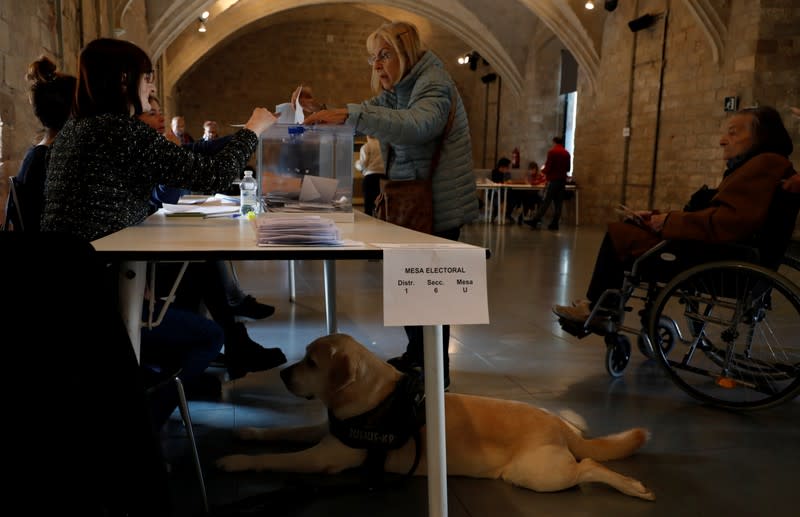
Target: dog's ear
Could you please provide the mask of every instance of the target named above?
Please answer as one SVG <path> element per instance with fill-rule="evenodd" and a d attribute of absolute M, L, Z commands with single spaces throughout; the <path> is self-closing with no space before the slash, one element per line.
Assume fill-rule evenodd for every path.
<path fill-rule="evenodd" d="M 338 353 L 336 349 L 332 349 L 331 366 L 329 370 L 329 387 L 330 393 L 334 393 L 340 391 L 352 383 L 356 380 L 356 366 L 348 354 Z"/>

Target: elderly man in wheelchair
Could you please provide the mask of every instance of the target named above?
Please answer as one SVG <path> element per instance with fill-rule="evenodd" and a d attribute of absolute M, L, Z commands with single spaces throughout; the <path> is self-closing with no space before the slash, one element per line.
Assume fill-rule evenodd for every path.
<path fill-rule="evenodd" d="M 752 409 L 770 407 L 795 397 L 800 389 L 800 288 L 777 271 L 791 238 L 800 206 L 799 195 L 784 190 L 784 181 L 796 174 L 788 158 L 794 147 L 779 114 L 770 107 L 744 109 L 731 117 L 720 141 L 727 167 L 718 189 L 701 188 L 683 210 L 664 213 L 639 211 L 623 222 L 611 223 L 599 250 L 586 298 L 569 306 L 555 305 L 553 310 L 564 330 L 581 338 L 592 333 L 604 336 L 607 347 L 606 368 L 613 377 L 621 376 L 630 359 L 632 345 L 624 333 L 635 335 L 641 353 L 658 361 L 680 388 L 702 402 L 730 409 Z M 640 326 L 625 326 L 626 314 L 637 310 Z"/>

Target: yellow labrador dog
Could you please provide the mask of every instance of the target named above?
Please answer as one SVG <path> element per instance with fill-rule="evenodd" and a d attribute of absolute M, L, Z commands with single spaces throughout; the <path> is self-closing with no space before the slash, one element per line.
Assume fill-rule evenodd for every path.
<path fill-rule="evenodd" d="M 648 439 L 648 431 L 639 427 L 599 438 L 585 439 L 575 427 L 558 416 L 525 403 L 451 393 L 445 393 L 447 464 L 447 474 L 483 478 L 499 478 L 516 485 L 543 492 L 562 490 L 586 482 L 605 483 L 628 495 L 654 501 L 655 495 L 640 482 L 612 471 L 598 462 L 627 457 L 639 449 Z M 403 374 L 371 352 L 348 335 L 336 334 L 320 338 L 309 344 L 305 358 L 280 372 L 284 382 L 293 395 L 321 400 L 336 419 L 343 420 L 369 412 L 393 393 Z M 298 452 L 224 456 L 216 464 L 225 471 L 263 470 L 314 473 L 335 473 L 362 465 L 367 457 L 366 450 L 351 448 L 330 434 L 325 434 L 316 445 Z M 316 428 L 270 429 L 242 428 L 239 433 L 243 439 L 285 440 L 310 440 Z M 387 472 L 407 473 L 416 458 L 414 440 L 410 440 L 401 447 L 388 452 L 384 467 Z M 427 473 L 423 438 L 417 474 Z"/>

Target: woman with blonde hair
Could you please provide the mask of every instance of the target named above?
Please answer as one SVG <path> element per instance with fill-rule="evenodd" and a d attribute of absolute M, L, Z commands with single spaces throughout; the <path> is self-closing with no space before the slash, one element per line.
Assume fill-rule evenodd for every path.
<path fill-rule="evenodd" d="M 461 98 L 454 82 L 441 61 L 433 52 L 423 47 L 417 28 L 409 22 L 397 21 L 383 24 L 367 37 L 366 43 L 372 74 L 371 80 L 376 96 L 357 104 L 347 104 L 347 108 L 318 111 L 305 118 L 304 124 L 323 123 L 341 124 L 347 122 L 355 127 L 356 132 L 377 138 L 380 142 L 386 174 L 390 180 L 410 180 L 427 178 L 433 173 L 433 234 L 442 237 L 458 241 L 461 227 L 478 217 L 478 204 L 473 171 L 472 152 L 467 115 Z M 401 370 L 421 367 L 423 360 L 422 327 L 406 327 L 409 341 L 406 353 L 390 361 Z M 445 387 L 449 385 L 449 326 L 444 326 Z"/>

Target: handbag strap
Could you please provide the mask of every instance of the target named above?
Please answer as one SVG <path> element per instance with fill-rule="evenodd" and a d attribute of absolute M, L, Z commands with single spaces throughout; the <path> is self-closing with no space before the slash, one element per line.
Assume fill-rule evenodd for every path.
<path fill-rule="evenodd" d="M 444 141 L 451 129 L 453 125 L 457 101 L 455 86 L 452 87 L 451 94 L 451 104 L 447 122 L 438 141 L 431 161 L 430 173 L 428 178 L 431 182 L 438 167 L 440 156 Z"/>
<path fill-rule="evenodd" d="M 447 122 L 437 142 L 431 162 L 430 173 L 427 181 L 432 181 L 433 177 L 438 167 L 440 156 L 444 141 L 451 129 L 453 125 L 457 101 L 455 87 L 454 85 L 451 94 L 451 104 Z M 390 143 L 389 148 L 389 155 L 385 161 L 388 166 L 395 151 L 393 147 Z"/>

